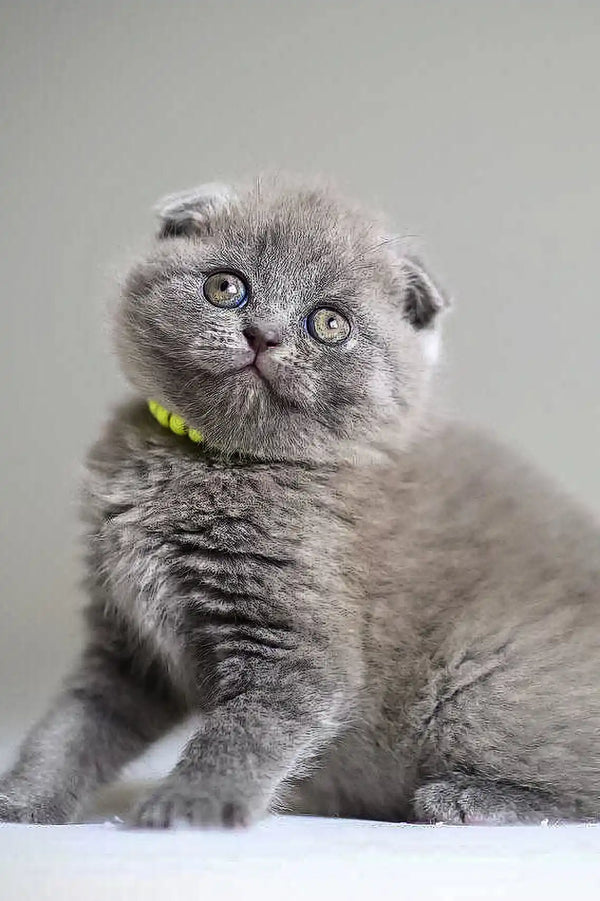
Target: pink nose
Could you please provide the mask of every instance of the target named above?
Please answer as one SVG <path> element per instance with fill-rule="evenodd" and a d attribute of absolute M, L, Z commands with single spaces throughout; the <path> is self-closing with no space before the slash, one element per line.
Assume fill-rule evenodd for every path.
<path fill-rule="evenodd" d="M 257 354 L 262 352 L 269 348 L 279 346 L 283 340 L 279 330 L 269 325 L 252 325 L 245 328 L 243 333 L 251 349 Z"/>

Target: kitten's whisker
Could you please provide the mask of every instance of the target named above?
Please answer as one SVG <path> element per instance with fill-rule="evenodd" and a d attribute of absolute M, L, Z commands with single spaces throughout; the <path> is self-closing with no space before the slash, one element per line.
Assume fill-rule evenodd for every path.
<path fill-rule="evenodd" d="M 408 234 L 404 235 L 394 235 L 367 248 L 366 253 L 371 252 L 387 245 L 398 243 L 405 240 L 414 239 L 421 239 L 423 236 L 416 234 Z"/>
<path fill-rule="evenodd" d="M 354 259 L 353 263 L 356 268 L 364 271 L 368 271 L 378 265 L 376 260 L 366 261 L 366 257 L 370 254 L 381 248 L 392 244 L 399 243 L 405 240 L 416 239 L 421 239 L 421 236 L 417 234 L 404 234 L 402 235 L 394 235 L 367 247 L 365 251 L 359 256 Z M 357 264 L 364 261 L 364 267 L 359 267 Z"/>

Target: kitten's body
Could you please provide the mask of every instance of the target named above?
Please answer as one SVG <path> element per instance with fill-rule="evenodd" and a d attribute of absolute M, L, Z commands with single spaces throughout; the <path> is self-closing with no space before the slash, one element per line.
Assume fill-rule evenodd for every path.
<path fill-rule="evenodd" d="M 86 488 L 91 641 L 81 666 L 47 720 L 34 731 L 0 797 L 0 817 L 47 822 L 71 819 L 83 798 L 179 719 L 197 713 L 199 728 L 174 772 L 133 816 L 137 824 L 162 826 L 181 818 L 203 825 L 247 823 L 271 808 L 370 818 L 508 822 L 600 817 L 600 588 L 600 549 L 596 527 L 511 455 L 466 428 L 425 419 L 421 388 L 428 378 L 409 380 L 424 367 L 413 323 L 400 328 L 390 345 L 403 351 L 396 371 L 388 356 L 338 397 L 352 415 L 332 440 L 321 418 L 304 440 L 301 422 L 291 426 L 287 446 L 276 430 L 279 406 L 259 410 L 255 455 L 244 414 L 231 430 L 243 457 L 202 449 L 156 424 L 142 402 L 122 408 L 90 455 Z M 162 394 L 193 422 L 227 440 L 226 424 L 209 407 L 201 414 L 174 380 Z M 371 435 L 367 410 L 377 408 L 371 386 L 387 412 L 399 398 L 399 415 L 376 414 Z M 148 393 L 151 366 L 137 361 L 132 381 Z M 293 402 L 300 418 L 309 406 L 306 394 Z M 179 221 L 171 209 L 166 237 Z M 276 403 L 259 393 L 256 404 Z"/>

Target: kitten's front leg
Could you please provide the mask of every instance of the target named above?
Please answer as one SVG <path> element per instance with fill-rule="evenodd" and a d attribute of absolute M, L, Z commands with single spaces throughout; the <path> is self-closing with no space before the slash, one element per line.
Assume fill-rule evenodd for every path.
<path fill-rule="evenodd" d="M 339 727 L 341 710 L 340 695 L 333 692 L 331 686 L 302 683 L 301 675 L 292 695 L 283 689 L 286 679 L 274 672 L 269 680 L 270 689 L 246 692 L 225 703 L 213 712 L 191 739 L 176 767 L 153 794 L 140 804 L 132 818 L 133 825 L 150 828 L 166 828 L 179 822 L 206 827 L 231 827 L 248 825 L 265 814 L 276 799 L 278 791 L 286 779 L 299 774 L 302 765 L 331 739 Z"/>
<path fill-rule="evenodd" d="M 0 821 L 52 824 L 61 824 L 73 820 L 82 803 L 100 785 L 112 779 L 127 762 L 137 756 L 175 722 L 176 715 L 172 707 L 157 697 L 137 678 L 128 672 L 127 661 L 113 656 L 107 649 L 90 647 L 85 654 L 79 667 L 71 676 L 50 710 L 24 741 L 16 764 L 0 781 Z"/>

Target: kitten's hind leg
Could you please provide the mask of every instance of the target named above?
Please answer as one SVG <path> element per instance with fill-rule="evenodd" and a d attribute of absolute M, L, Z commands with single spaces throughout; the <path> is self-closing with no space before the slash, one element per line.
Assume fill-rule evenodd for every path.
<path fill-rule="evenodd" d="M 524 823 L 535 824 L 545 821 L 578 820 L 576 809 L 561 805 L 550 796 L 536 790 L 523 788 L 512 784 L 457 777 L 442 781 L 430 782 L 417 789 L 414 800 L 414 811 L 418 822 L 439 822 L 451 824 L 490 825 L 504 825 Z"/>
<path fill-rule="evenodd" d="M 82 804 L 96 788 L 114 778 L 120 769 L 175 723 L 177 717 L 173 707 L 149 687 L 147 677 L 137 677 L 131 671 L 127 659 L 106 648 L 89 647 L 80 665 L 67 681 L 63 690 L 48 713 L 26 738 L 15 766 L 0 781 L 0 821 L 52 824 L 62 824 L 73 820 Z"/>

